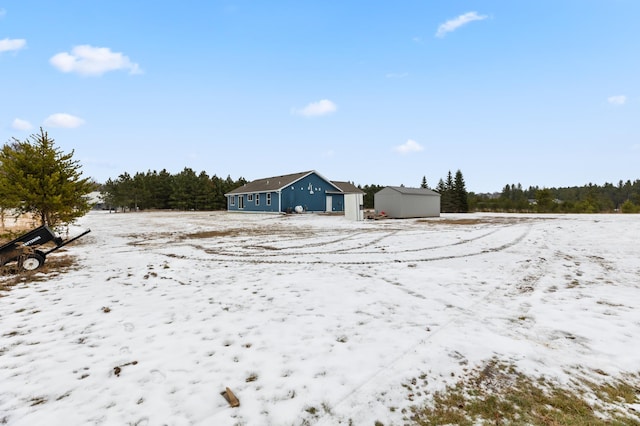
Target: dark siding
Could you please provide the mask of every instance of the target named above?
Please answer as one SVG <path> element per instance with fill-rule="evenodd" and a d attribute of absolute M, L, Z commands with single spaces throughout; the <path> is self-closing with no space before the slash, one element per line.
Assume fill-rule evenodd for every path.
<path fill-rule="evenodd" d="M 271 192 L 271 204 L 267 206 L 267 193 L 256 193 L 252 194 L 252 200 L 248 201 L 248 194 L 229 195 L 227 198 L 228 211 L 260 212 L 278 212 L 278 192 Z M 239 197 L 244 197 L 244 208 L 240 210 L 238 201 Z M 235 197 L 235 205 L 231 205 L 230 199 Z M 256 206 L 256 196 L 259 196 L 259 204 Z"/>
<path fill-rule="evenodd" d="M 337 212 L 345 211 L 344 210 L 344 194 L 331 194 L 332 198 L 332 211 Z"/>
<path fill-rule="evenodd" d="M 336 190 L 332 185 L 314 173 L 287 187 L 282 189 L 282 202 L 283 212 L 294 211 L 296 206 L 302 206 L 305 211 L 318 212 L 322 212 L 326 210 L 326 192 Z"/>

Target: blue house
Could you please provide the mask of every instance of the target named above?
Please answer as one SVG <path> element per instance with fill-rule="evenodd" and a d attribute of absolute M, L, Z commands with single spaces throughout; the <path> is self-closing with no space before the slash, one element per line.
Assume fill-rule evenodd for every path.
<path fill-rule="evenodd" d="M 349 203 L 352 198 L 356 200 L 362 200 L 363 192 L 352 184 L 348 182 L 330 181 L 314 170 L 303 172 L 260 179 L 250 182 L 225 194 L 227 198 L 227 211 L 258 212 L 291 213 L 297 211 L 316 212 L 345 212 L 345 195 Z"/>

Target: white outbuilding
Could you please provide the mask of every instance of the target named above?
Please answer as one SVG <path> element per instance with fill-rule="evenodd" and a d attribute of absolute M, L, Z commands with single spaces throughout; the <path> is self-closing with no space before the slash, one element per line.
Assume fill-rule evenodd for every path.
<path fill-rule="evenodd" d="M 424 188 L 412 188 L 392 186 L 388 186 L 374 194 L 374 207 L 377 214 L 383 213 L 390 218 L 407 218 L 440 217 L 440 201 L 441 195 L 437 192 Z"/>
<path fill-rule="evenodd" d="M 356 221 L 360 221 L 364 220 L 364 192 L 353 184 L 349 182 L 333 181 L 331 182 L 342 191 L 344 199 L 344 210 L 345 218 Z"/>

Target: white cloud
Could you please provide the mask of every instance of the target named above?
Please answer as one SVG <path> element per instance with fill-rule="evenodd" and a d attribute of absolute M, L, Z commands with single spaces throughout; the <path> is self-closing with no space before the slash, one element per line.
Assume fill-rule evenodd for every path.
<path fill-rule="evenodd" d="M 50 59 L 50 63 L 56 68 L 65 73 L 74 72 L 83 75 L 99 76 L 109 71 L 124 70 L 129 70 L 129 74 L 142 74 L 138 64 L 131 62 L 129 58 L 121 53 L 117 52 L 112 52 L 109 48 L 99 47 L 95 47 L 88 45 L 74 46 L 71 53 L 66 52 L 62 52 L 55 55 Z"/>
<path fill-rule="evenodd" d="M 45 119 L 44 124 L 46 126 L 64 128 L 75 128 L 80 126 L 84 124 L 84 120 L 78 117 L 69 114 L 63 113 L 57 113 L 51 115 Z"/>
<path fill-rule="evenodd" d="M 17 118 L 13 120 L 12 124 L 12 128 L 16 130 L 30 130 L 32 127 L 31 123 L 25 120 L 24 120 Z"/>
<path fill-rule="evenodd" d="M 337 105 L 331 101 L 326 99 L 311 103 L 301 109 L 293 109 L 292 112 L 294 114 L 308 117 L 319 116 L 327 115 L 333 113 L 337 110 Z"/>
<path fill-rule="evenodd" d="M 394 148 L 395 151 L 400 153 L 401 154 L 407 154 L 413 152 L 418 152 L 423 150 L 424 149 L 420 144 L 415 141 L 411 139 L 410 138 L 407 142 Z"/>
<path fill-rule="evenodd" d="M 480 15 L 474 11 L 473 12 L 469 12 L 459 16 L 444 23 L 439 26 L 435 37 L 443 38 L 447 33 L 452 32 L 461 27 L 471 22 L 483 20 L 489 17 L 486 15 Z"/>
<path fill-rule="evenodd" d="M 617 106 L 626 104 L 627 98 L 625 95 L 617 95 L 615 96 L 609 96 L 607 100 L 609 104 L 615 105 Z"/>
<path fill-rule="evenodd" d="M 3 18 L 6 14 L 6 10 L 4 9 L 0 9 L 0 18 Z"/>
<path fill-rule="evenodd" d="M 16 51 L 22 49 L 26 46 L 26 39 L 12 39 L 6 38 L 1 40 L 0 41 L 0 53 L 7 51 Z"/>

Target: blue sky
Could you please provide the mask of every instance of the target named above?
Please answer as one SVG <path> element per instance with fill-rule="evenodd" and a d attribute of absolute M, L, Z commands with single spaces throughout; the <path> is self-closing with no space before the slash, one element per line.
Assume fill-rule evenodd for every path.
<path fill-rule="evenodd" d="M 470 192 L 499 192 L 506 183 L 557 187 L 640 179 L 640 24 L 640 0 L 404 1 L 173 1 L 70 0 L 62 2 L 0 0 L 0 142 L 25 139 L 43 127 L 65 153 L 73 149 L 85 175 L 102 182 L 122 174 L 165 169 L 174 174 L 186 167 L 224 177 L 253 179 L 313 169 L 332 179 L 367 184 L 419 186 L 423 175 L 432 187 L 449 171 L 462 170 Z"/>

